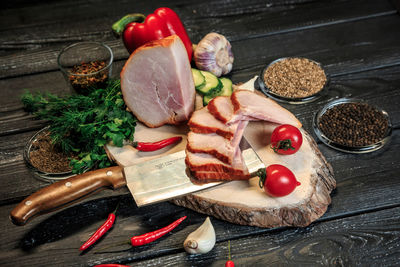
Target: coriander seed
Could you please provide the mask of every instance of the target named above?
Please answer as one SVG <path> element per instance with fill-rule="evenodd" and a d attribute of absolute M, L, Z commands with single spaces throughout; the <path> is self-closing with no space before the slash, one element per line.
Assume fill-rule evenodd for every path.
<path fill-rule="evenodd" d="M 277 61 L 268 67 L 263 74 L 264 83 L 268 88 L 270 92 L 276 95 L 288 98 L 302 98 L 309 97 L 316 94 L 323 89 L 327 81 L 326 75 L 323 69 L 315 62 L 305 58 L 286 58 Z"/>

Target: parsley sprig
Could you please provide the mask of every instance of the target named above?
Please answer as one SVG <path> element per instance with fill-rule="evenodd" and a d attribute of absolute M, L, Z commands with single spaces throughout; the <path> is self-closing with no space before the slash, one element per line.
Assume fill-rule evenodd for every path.
<path fill-rule="evenodd" d="M 78 154 L 78 159 L 71 159 L 70 163 L 73 173 L 81 173 L 86 170 L 91 169 L 109 167 L 111 164 L 104 149 L 104 145 L 111 141 L 117 146 L 121 147 L 124 140 L 128 140 L 133 141 L 134 132 L 136 124 L 136 119 L 131 113 L 126 110 L 126 106 L 123 100 L 119 80 L 110 80 L 106 88 L 96 89 L 87 96 L 79 95 L 73 95 L 61 97 L 48 93 L 44 95 L 39 93 L 34 94 L 27 92 L 23 95 L 21 99 L 25 109 L 34 114 L 36 118 L 46 120 L 50 123 L 50 131 L 52 140 L 55 144 L 60 146 L 64 152 L 69 153 L 74 152 Z"/>

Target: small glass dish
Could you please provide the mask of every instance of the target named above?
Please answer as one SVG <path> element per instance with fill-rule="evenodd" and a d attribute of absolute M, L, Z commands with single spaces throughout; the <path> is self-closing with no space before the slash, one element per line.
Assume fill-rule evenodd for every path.
<path fill-rule="evenodd" d="M 330 80 L 329 76 L 321 64 L 317 62 L 307 58 L 297 57 L 283 57 L 273 61 L 269 64 L 262 70 L 260 75 L 258 78 L 258 85 L 261 91 L 269 97 L 279 102 L 291 104 L 303 104 L 311 102 L 316 100 L 325 94 L 329 85 Z M 299 98 L 294 97 L 292 98 L 280 95 L 273 92 L 268 87 L 266 83 L 264 74 L 267 70 L 271 66 L 278 62 L 289 59 L 293 59 L 294 58 L 302 59 L 306 59 L 312 62 L 320 67 L 324 71 L 326 79 L 325 83 L 319 91 L 311 95 L 304 97 L 297 97 Z"/>
<path fill-rule="evenodd" d="M 70 45 L 62 49 L 58 56 L 57 61 L 59 67 L 71 89 L 77 93 L 80 94 L 86 95 L 91 92 L 94 88 L 103 87 L 106 85 L 107 81 L 111 75 L 113 59 L 113 53 L 110 47 L 102 43 L 96 42 L 78 42 Z"/>
<path fill-rule="evenodd" d="M 74 175 L 71 171 L 56 173 L 50 173 L 42 171 L 33 166 L 30 159 L 30 153 L 33 149 L 33 143 L 41 136 L 45 134 L 48 132 L 49 126 L 48 126 L 44 128 L 35 133 L 29 140 L 26 144 L 24 149 L 23 156 L 24 159 L 29 169 L 33 174 L 34 176 L 40 180 L 48 182 L 54 182 L 60 180 L 61 180 L 74 176 Z"/>
<path fill-rule="evenodd" d="M 359 99 L 351 98 L 339 98 L 328 103 L 321 109 L 316 113 L 313 119 L 313 127 L 314 131 L 319 139 L 326 145 L 332 148 L 343 152 L 359 154 L 372 152 L 377 150 L 381 148 L 388 143 L 391 137 L 392 131 L 392 125 L 388 113 L 374 105 L 372 105 L 363 100 Z M 345 104 L 347 103 L 359 103 L 366 104 L 371 107 L 382 113 L 387 120 L 388 125 L 385 133 L 382 139 L 372 144 L 364 146 L 350 146 L 338 143 L 328 138 L 320 128 L 319 123 L 321 118 L 325 113 L 328 110 L 332 108 L 337 105 Z"/>

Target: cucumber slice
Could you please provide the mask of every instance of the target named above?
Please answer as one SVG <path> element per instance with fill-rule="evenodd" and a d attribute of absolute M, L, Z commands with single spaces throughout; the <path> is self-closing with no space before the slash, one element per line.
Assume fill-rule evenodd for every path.
<path fill-rule="evenodd" d="M 225 78 L 220 78 L 220 80 L 223 86 L 220 94 L 218 95 L 225 96 L 231 96 L 231 95 L 233 91 L 232 85 L 232 81 L 230 79 L 223 77 Z"/>
<path fill-rule="evenodd" d="M 207 106 L 210 101 L 215 97 L 207 95 L 206 95 L 204 96 L 203 97 L 203 106 Z"/>
<path fill-rule="evenodd" d="M 215 75 L 210 72 L 206 71 L 200 71 L 201 73 L 205 78 L 205 85 L 199 88 L 196 88 L 196 89 L 200 94 L 205 95 L 215 96 L 219 94 L 221 91 L 222 87 L 222 83 Z"/>
<path fill-rule="evenodd" d="M 192 67 L 192 73 L 195 85 L 196 90 L 197 89 L 204 86 L 206 82 L 205 79 L 204 75 L 199 71 L 201 70 L 193 69 Z"/>

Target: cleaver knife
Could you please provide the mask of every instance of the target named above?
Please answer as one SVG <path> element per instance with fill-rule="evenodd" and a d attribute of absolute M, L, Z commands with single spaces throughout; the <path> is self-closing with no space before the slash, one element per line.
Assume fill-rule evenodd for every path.
<path fill-rule="evenodd" d="M 185 163 L 185 151 L 180 151 L 172 154 L 126 167 L 118 166 L 92 171 L 57 182 L 39 190 L 19 203 L 10 213 L 10 217 L 13 223 L 17 225 L 24 225 L 30 218 L 62 208 L 77 202 L 91 194 L 106 188 L 117 189 L 127 185 L 138 207 L 151 204 L 219 185 L 223 182 L 216 182 L 200 184 L 195 183 L 188 170 Z M 266 168 L 262 161 L 244 138 L 242 138 L 241 147 L 244 160 L 250 173 L 255 173 L 259 168 Z"/>

